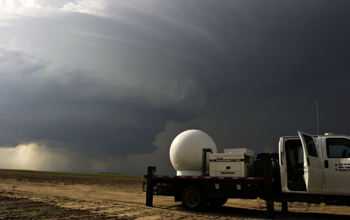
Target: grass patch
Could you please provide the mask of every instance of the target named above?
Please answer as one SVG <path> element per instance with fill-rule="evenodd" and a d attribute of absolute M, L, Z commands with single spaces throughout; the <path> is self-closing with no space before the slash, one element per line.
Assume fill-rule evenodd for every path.
<path fill-rule="evenodd" d="M 52 218 L 53 216 L 53 218 L 58 217 L 62 217 L 63 216 L 61 212 L 52 212 L 54 213 L 49 213 L 48 216 Z"/>
<path fill-rule="evenodd" d="M 70 175 L 74 175 L 91 176 L 97 176 L 114 177 L 120 177 L 137 178 L 143 178 L 143 176 L 134 175 L 130 175 L 112 174 L 108 174 L 90 173 L 83 173 L 65 172 L 60 172 L 46 171 L 28 170 L 7 169 L 0 169 L 0 171 L 10 171 L 21 172 L 38 173 L 55 174 Z"/>

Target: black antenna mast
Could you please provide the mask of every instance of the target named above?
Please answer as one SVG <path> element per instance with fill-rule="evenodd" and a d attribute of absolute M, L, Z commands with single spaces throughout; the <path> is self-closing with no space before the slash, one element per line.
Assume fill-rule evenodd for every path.
<path fill-rule="evenodd" d="M 316 101 L 316 109 L 317 123 L 317 135 L 319 135 L 319 121 L 318 108 L 318 101 Z"/>

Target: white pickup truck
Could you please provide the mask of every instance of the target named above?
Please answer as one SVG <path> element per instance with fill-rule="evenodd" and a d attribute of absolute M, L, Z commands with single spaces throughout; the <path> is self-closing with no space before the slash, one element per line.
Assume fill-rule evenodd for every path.
<path fill-rule="evenodd" d="M 300 137 L 281 137 L 279 144 L 279 160 L 281 187 L 282 193 L 295 194 L 305 194 L 341 196 L 350 195 L 350 140 L 348 136 L 331 134 L 327 133 L 324 135 L 312 136 L 298 131 Z"/>

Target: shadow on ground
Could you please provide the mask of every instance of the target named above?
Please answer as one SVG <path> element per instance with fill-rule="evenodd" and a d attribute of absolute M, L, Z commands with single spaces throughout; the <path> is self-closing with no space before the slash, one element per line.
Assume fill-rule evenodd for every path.
<path fill-rule="evenodd" d="M 196 214 L 203 214 L 208 216 L 212 216 L 213 219 L 220 217 L 236 218 L 261 219 L 267 219 L 267 214 L 266 210 L 255 210 L 247 209 L 224 206 L 217 208 L 209 208 L 203 212 L 199 212 Z M 287 212 L 275 211 L 275 219 L 301 219 L 305 220 L 318 219 L 316 220 L 325 219 L 349 220 L 350 215 L 344 215 L 330 214 L 322 213 L 300 212 Z M 176 210 L 181 211 L 188 213 L 194 213 L 189 211 L 185 210 L 179 205 Z"/>

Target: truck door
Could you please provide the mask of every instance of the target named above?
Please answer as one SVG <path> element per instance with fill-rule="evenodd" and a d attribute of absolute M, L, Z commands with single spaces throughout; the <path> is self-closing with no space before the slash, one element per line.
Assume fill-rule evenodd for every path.
<path fill-rule="evenodd" d="M 298 131 L 299 136 L 302 143 L 304 154 L 304 177 L 307 190 L 308 193 L 318 194 L 322 194 L 324 190 L 324 171 L 321 160 L 320 151 L 318 150 L 318 146 L 316 145 L 313 137 L 312 136 L 302 132 Z"/>
<path fill-rule="evenodd" d="M 346 137 L 328 137 L 322 140 L 322 146 L 324 158 L 324 164 L 323 162 L 325 173 L 325 190 L 327 194 L 336 195 L 350 195 L 350 186 L 349 182 L 350 176 L 350 139 Z"/>
<path fill-rule="evenodd" d="M 307 191 L 306 186 L 304 179 L 304 156 L 303 149 L 301 141 L 299 137 L 281 137 L 279 145 L 280 153 L 280 170 L 281 180 L 282 192 L 289 193 L 294 193 L 305 192 Z"/>

